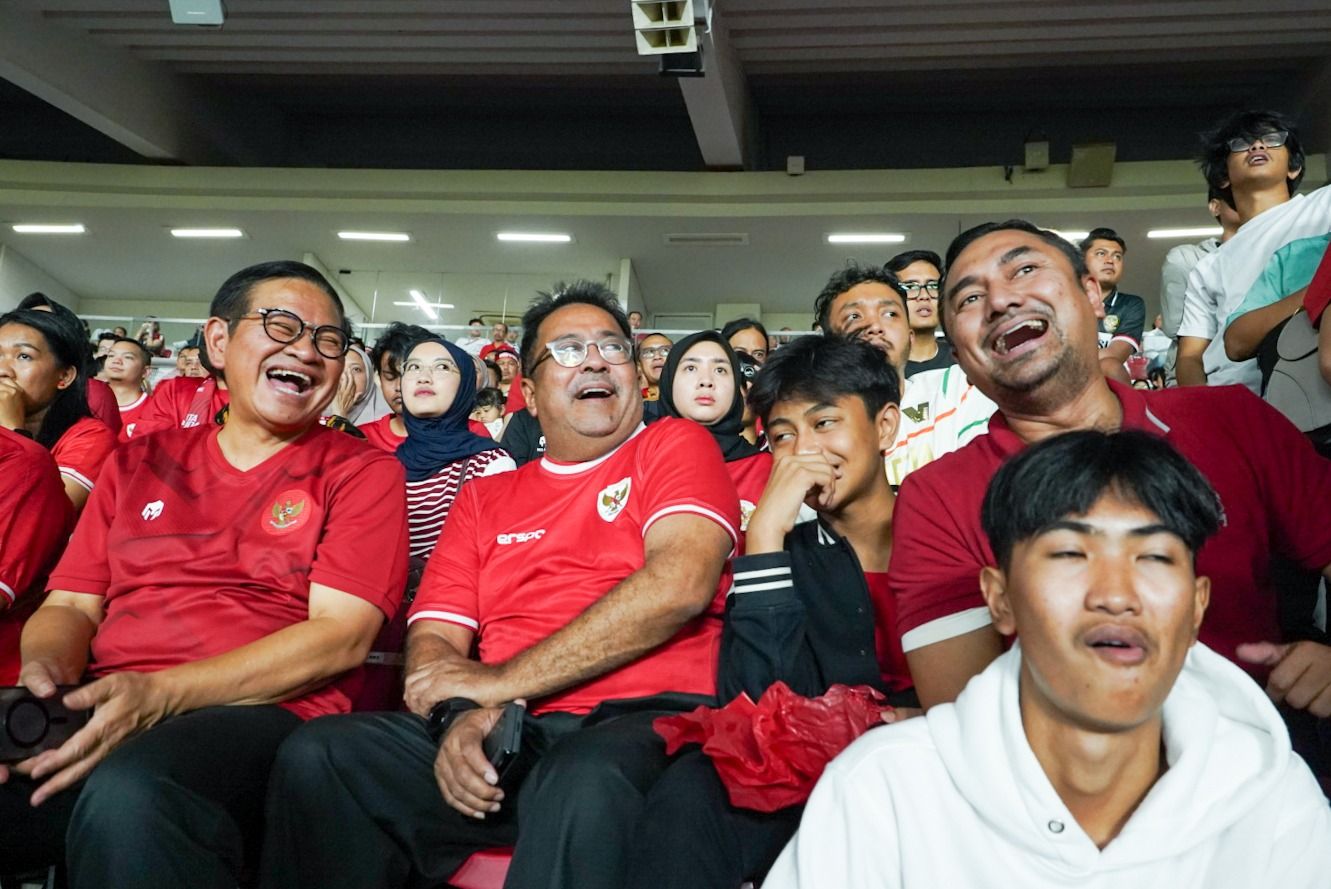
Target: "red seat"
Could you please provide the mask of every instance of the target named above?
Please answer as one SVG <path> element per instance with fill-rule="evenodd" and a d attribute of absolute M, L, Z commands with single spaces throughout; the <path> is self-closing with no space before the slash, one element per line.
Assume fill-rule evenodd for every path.
<path fill-rule="evenodd" d="M 511 846 L 475 852 L 449 879 L 449 884 L 457 889 L 502 889 L 511 861 L 513 851 Z"/>

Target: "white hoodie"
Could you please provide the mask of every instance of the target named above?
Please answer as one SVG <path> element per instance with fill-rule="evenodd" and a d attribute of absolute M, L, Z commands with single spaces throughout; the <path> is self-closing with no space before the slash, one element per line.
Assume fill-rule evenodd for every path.
<path fill-rule="evenodd" d="M 969 889 L 973 887 L 1113 889 L 1304 889 L 1331 886 L 1331 809 L 1306 764 L 1291 749 L 1286 727 L 1264 693 L 1244 672 L 1199 643 L 1194 645 L 1164 706 L 1164 742 L 1169 766 L 1118 835 L 1102 852 L 1071 816 L 1038 763 L 1024 733 L 1018 701 L 1019 645 L 972 679 L 954 704 L 936 706 L 927 716 L 867 732 L 832 763 L 812 794 L 800 827 L 763 884 L 764 889 Z"/>

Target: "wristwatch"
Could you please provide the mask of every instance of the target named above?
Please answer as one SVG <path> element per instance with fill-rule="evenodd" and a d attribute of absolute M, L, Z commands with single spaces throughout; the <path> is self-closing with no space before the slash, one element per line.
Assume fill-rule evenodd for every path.
<path fill-rule="evenodd" d="M 461 697 L 453 697 L 435 704 L 431 710 L 427 719 L 427 732 L 436 744 L 441 743 L 453 721 L 462 713 L 481 708 L 477 702 Z"/>

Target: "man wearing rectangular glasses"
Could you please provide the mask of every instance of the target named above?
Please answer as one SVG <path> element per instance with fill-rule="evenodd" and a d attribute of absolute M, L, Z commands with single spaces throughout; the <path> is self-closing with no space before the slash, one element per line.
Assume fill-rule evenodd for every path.
<path fill-rule="evenodd" d="M 884 269 L 896 276 L 906 300 L 912 337 L 909 357 L 904 373 L 907 380 L 922 371 L 946 368 L 955 364 L 951 347 L 946 338 L 940 335 L 938 305 L 942 260 L 935 252 L 927 250 L 911 250 L 896 255 L 885 264 Z"/>
<path fill-rule="evenodd" d="M 713 700 L 721 624 L 713 610 L 723 566 L 738 537 L 738 498 L 713 437 L 697 423 L 667 418 L 644 428 L 629 325 L 613 294 L 600 284 L 581 282 L 539 299 L 523 318 L 523 391 L 548 441 L 546 454 L 504 477 L 476 479 L 461 489 L 409 615 L 405 713 L 359 714 L 312 723 L 289 738 L 279 753 L 270 789 L 263 880 L 270 887 L 342 887 L 440 885 L 477 849 L 516 845 L 506 887 L 619 888 L 623 883 L 625 848 L 647 791 L 667 765 L 663 744 L 650 727 L 655 717 Z M 513 700 L 527 703 L 516 770 L 501 777 L 481 744 Z"/>
<path fill-rule="evenodd" d="M 227 375 L 231 399 L 226 424 L 167 430 L 125 443 L 108 462 L 48 586 L 53 591 L 24 628 L 20 682 L 39 698 L 60 699 L 71 710 L 95 709 L 87 725 L 62 745 L 0 771 L 0 859 L 5 869 L 44 866 L 67 856 L 71 886 L 154 886 L 235 887 L 253 865 L 268 771 L 279 743 L 306 718 L 348 711 L 358 672 L 381 625 L 398 607 L 406 577 L 406 509 L 403 470 L 395 458 L 317 422 L 338 387 L 350 335 L 336 292 L 316 270 L 296 262 L 274 262 L 248 268 L 227 279 L 213 301 L 203 336 L 213 365 Z"/>
<path fill-rule="evenodd" d="M 1189 275 L 1182 322 L 1179 328 L 1178 375 L 1180 382 L 1198 383 L 1204 378 L 1206 385 L 1242 384 L 1258 393 L 1262 377 L 1255 358 L 1236 363 L 1226 356 L 1221 332 L 1227 318 L 1236 310 L 1277 250 L 1294 240 L 1326 234 L 1331 228 L 1331 190 L 1323 186 L 1305 197 L 1295 194 L 1305 173 L 1305 158 L 1296 127 L 1280 113 L 1247 111 L 1227 117 L 1205 139 L 1202 168 L 1209 185 L 1229 194 L 1239 219 L 1240 229 L 1215 252 L 1204 257 Z"/>

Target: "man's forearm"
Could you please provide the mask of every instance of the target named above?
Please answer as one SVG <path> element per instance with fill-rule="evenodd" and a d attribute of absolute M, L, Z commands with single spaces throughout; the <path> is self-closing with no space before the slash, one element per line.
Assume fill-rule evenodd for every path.
<path fill-rule="evenodd" d="M 1223 333 L 1226 356 L 1233 361 L 1246 360 L 1255 356 L 1263 340 L 1271 330 L 1300 310 L 1305 290 L 1300 290 L 1273 303 L 1245 313 L 1234 320 Z"/>
<path fill-rule="evenodd" d="M 219 655 L 165 669 L 153 675 L 167 696 L 170 712 L 180 713 L 215 705 L 276 703 L 294 698 L 363 663 L 374 637 L 350 632 L 343 622 L 332 618 L 311 618 Z"/>
<path fill-rule="evenodd" d="M 1210 341 L 1204 338 L 1180 336 L 1178 343 L 1176 366 L 1176 379 L 1179 386 L 1206 386 L 1207 380 L 1204 365 L 1203 354 Z"/>
<path fill-rule="evenodd" d="M 38 661 L 46 665 L 55 681 L 62 684 L 74 684 L 80 680 L 88 664 L 90 642 L 96 630 L 96 624 L 86 614 L 74 607 L 57 605 L 37 609 L 25 624 L 20 645 L 22 662 Z"/>
<path fill-rule="evenodd" d="M 704 611 L 714 596 L 729 540 L 717 531 L 720 539 L 714 540 L 715 551 L 684 546 L 670 559 L 650 563 L 614 587 L 563 628 L 506 662 L 502 668 L 509 698 L 539 698 L 605 674 L 637 658 L 671 638 L 681 627 Z"/>

